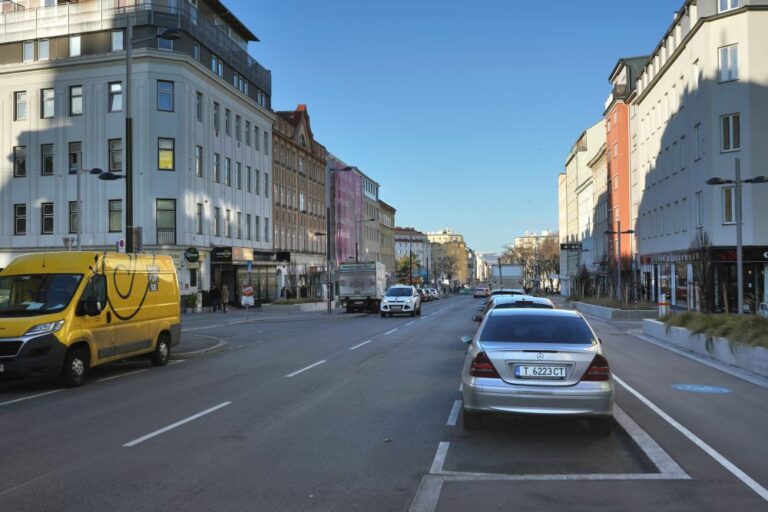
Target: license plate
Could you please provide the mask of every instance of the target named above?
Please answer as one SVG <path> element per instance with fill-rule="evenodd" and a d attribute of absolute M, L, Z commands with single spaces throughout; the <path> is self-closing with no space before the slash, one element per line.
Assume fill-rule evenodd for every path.
<path fill-rule="evenodd" d="M 402 306 L 390 306 L 391 310 L 395 311 L 396 310 L 398 311 L 402 309 Z"/>
<path fill-rule="evenodd" d="M 566 376 L 566 366 L 536 365 L 515 365 L 515 378 L 548 379 L 564 379 Z"/>

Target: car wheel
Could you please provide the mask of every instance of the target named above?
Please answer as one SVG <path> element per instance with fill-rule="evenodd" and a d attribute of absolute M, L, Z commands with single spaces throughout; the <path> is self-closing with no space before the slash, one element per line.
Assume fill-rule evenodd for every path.
<path fill-rule="evenodd" d="M 409 313 L 411 317 L 415 317 L 416 315 L 416 311 L 414 311 L 416 310 L 412 311 Z"/>
<path fill-rule="evenodd" d="M 90 354 L 86 348 L 81 346 L 70 349 L 65 357 L 61 374 L 61 382 L 66 387 L 77 387 L 82 385 L 85 381 L 89 372 L 90 362 Z"/>
<path fill-rule="evenodd" d="M 462 412 L 462 425 L 465 430 L 474 430 L 482 427 L 483 421 L 483 417 L 482 413 L 473 412 L 463 409 Z"/>
<path fill-rule="evenodd" d="M 157 366 L 163 366 L 167 364 L 170 358 L 171 346 L 169 336 L 166 334 L 161 334 L 158 338 L 155 349 L 152 353 L 151 360 L 152 365 Z"/>
<path fill-rule="evenodd" d="M 392 318 L 394 315 L 393 313 L 388 313 L 388 317 Z"/>
<path fill-rule="evenodd" d="M 420 306 L 416 312 L 417 316 L 421 316 L 422 312 L 422 310 Z"/>
<path fill-rule="evenodd" d="M 596 435 L 607 436 L 611 434 L 613 422 L 611 417 L 602 417 L 600 418 L 588 418 L 588 426 L 590 433 Z"/>
<path fill-rule="evenodd" d="M 386 318 L 387 317 L 387 313 L 383 312 L 381 312 L 380 315 L 382 318 Z"/>

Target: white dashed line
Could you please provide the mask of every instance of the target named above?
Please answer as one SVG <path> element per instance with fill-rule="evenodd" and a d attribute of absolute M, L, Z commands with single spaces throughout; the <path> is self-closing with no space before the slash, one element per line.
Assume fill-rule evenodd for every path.
<path fill-rule="evenodd" d="M 462 407 L 462 400 L 455 400 L 447 421 L 447 426 L 455 426 L 457 422 L 459 413 Z"/>
<path fill-rule="evenodd" d="M 233 402 L 223 402 L 223 403 L 201 412 L 163 428 L 124 444 L 123 447 L 133 447 L 145 441 L 185 424 L 231 404 Z"/>
<path fill-rule="evenodd" d="M 97 382 L 105 382 L 116 379 L 148 371 L 148 368 L 144 368 L 146 369 L 142 369 L 129 372 L 122 374 L 104 378 L 98 379 L 97 378 Z"/>
<path fill-rule="evenodd" d="M 289 374 L 284 377 L 289 378 L 290 378 L 315 367 L 325 363 L 327 361 L 325 360 L 321 360 L 297 371 Z"/>
<path fill-rule="evenodd" d="M 10 405 L 11 404 L 20 402 L 36 398 L 64 391 L 64 389 L 56 389 L 54 390 L 45 392 L 16 399 L 0 403 L 0 406 Z"/>
<path fill-rule="evenodd" d="M 396 328 L 384 333 L 384 336 L 386 336 L 398 331 L 399 329 L 400 328 Z"/>
<path fill-rule="evenodd" d="M 406 326 L 409 326 L 414 324 L 415 322 L 416 321 L 411 321 L 407 323 Z"/>
<path fill-rule="evenodd" d="M 374 340 L 368 340 L 349 348 L 349 350 L 355 350 L 359 348 L 372 342 Z"/>

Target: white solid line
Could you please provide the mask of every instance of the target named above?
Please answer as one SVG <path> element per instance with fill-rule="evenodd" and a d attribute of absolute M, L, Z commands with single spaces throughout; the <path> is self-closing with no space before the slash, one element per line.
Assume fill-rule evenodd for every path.
<path fill-rule="evenodd" d="M 662 410 L 652 402 L 617 376 L 614 375 L 614 380 L 637 398 L 653 411 L 706 453 L 745 484 L 766 501 L 768 501 L 768 491 L 722 455 Z"/>
<path fill-rule="evenodd" d="M 384 337 L 385 336 L 389 335 L 399 330 L 399 328 L 396 328 L 384 333 Z"/>
<path fill-rule="evenodd" d="M 434 458 L 433 463 L 430 469 L 430 474 L 440 474 L 443 472 L 443 468 L 449 447 L 450 443 L 448 442 L 440 442 Z"/>
<path fill-rule="evenodd" d="M 632 473 L 626 474 L 622 473 L 594 474 L 585 473 L 581 474 L 522 474 L 518 475 L 512 474 L 480 473 L 447 471 L 443 471 L 433 477 L 441 477 L 446 481 L 631 481 L 654 480 L 675 480 L 690 479 L 690 477 L 681 477 L 676 475 L 659 473 Z"/>
<path fill-rule="evenodd" d="M 412 322 L 409 322 L 405 325 L 408 326 L 409 326 L 415 323 L 415 321 L 410 321 Z"/>
<path fill-rule="evenodd" d="M 168 363 L 168 365 L 172 365 L 185 362 L 187 360 L 183 359 L 178 359 L 180 360 L 175 360 Z"/>
<path fill-rule="evenodd" d="M 0 403 L 0 406 L 10 405 L 11 404 L 20 402 L 36 398 L 64 391 L 64 389 L 57 389 L 45 392 L 33 395 L 4 402 Z"/>
<path fill-rule="evenodd" d="M 461 383 L 459 387 L 459 392 L 462 392 L 463 390 L 463 383 Z"/>
<path fill-rule="evenodd" d="M 124 377 L 148 371 L 148 367 L 144 369 L 137 370 L 130 372 L 105 378 L 97 379 L 97 382 L 104 382 Z"/>
<path fill-rule="evenodd" d="M 367 340 L 348 349 L 350 350 L 354 350 L 372 342 L 374 340 Z"/>
<path fill-rule="evenodd" d="M 322 364 L 326 362 L 326 360 L 321 360 L 297 371 L 289 374 L 284 377 L 289 378 L 290 378 L 303 372 L 313 368 Z"/>
<path fill-rule="evenodd" d="M 173 424 L 131 441 L 123 445 L 125 447 L 132 447 L 137 445 L 142 442 L 157 436 L 201 417 L 231 404 L 233 402 L 223 402 L 223 403 L 196 414 Z"/>
<path fill-rule="evenodd" d="M 434 512 L 438 502 L 444 478 L 430 475 L 423 476 L 413 501 L 408 512 Z"/>
<path fill-rule="evenodd" d="M 455 400 L 448 418 L 447 422 L 447 426 L 455 426 L 457 422 L 459 413 L 461 409 L 462 405 L 462 400 Z"/>

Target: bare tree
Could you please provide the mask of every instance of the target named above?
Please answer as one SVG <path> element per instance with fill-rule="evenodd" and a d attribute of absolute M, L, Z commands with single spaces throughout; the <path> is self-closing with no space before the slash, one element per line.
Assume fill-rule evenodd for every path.
<path fill-rule="evenodd" d="M 692 261 L 694 284 L 694 288 L 696 292 L 696 308 L 704 312 L 709 313 L 714 310 L 714 277 L 711 258 L 711 240 L 706 232 L 699 229 L 690 244 L 689 251 Z"/>

